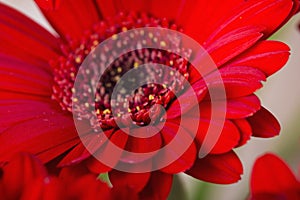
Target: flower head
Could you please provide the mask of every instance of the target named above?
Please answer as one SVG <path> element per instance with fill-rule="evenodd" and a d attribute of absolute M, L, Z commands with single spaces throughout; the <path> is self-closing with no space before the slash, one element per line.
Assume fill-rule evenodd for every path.
<path fill-rule="evenodd" d="M 166 177 L 170 174 L 184 172 L 199 179 L 216 183 L 232 183 L 238 181 L 243 170 L 239 159 L 232 149 L 245 144 L 251 136 L 262 137 L 272 137 L 279 134 L 280 126 L 272 114 L 260 105 L 260 101 L 253 93 L 262 86 L 261 82 L 284 66 L 289 57 L 289 48 L 282 42 L 265 40 L 283 25 L 298 9 L 298 0 L 227 1 L 220 5 L 218 1 L 150 1 L 144 2 L 132 0 L 123 1 L 81 0 L 75 1 L 67 0 L 46 2 L 39 0 L 37 4 L 58 35 L 54 36 L 33 21 L 16 11 L 0 3 L 1 31 L 1 40 L 6 41 L 0 44 L 0 72 L 4 75 L 0 82 L 0 120 L 3 125 L 0 129 L 0 138 L 1 144 L 0 161 L 9 161 L 13 154 L 22 151 L 30 152 L 36 156 L 44 163 L 58 160 L 58 166 L 65 167 L 76 165 L 85 166 L 92 172 L 97 174 L 108 172 L 113 185 L 129 184 L 125 181 L 138 180 L 144 184 L 133 184 L 138 193 L 145 188 L 153 189 L 154 185 L 147 185 L 153 176 Z M 186 48 L 184 40 L 152 33 L 147 34 L 147 40 L 139 42 L 149 44 L 156 44 L 168 50 L 139 49 L 131 51 L 115 59 L 99 80 L 95 78 L 94 70 L 86 70 L 80 74 L 80 68 L 97 47 L 108 38 L 116 40 L 120 33 L 144 27 L 164 28 L 182 32 L 198 42 L 214 62 L 218 70 L 205 70 L 206 63 L 200 63 L 206 73 L 199 73 L 189 59 L 196 60 L 200 57 L 193 47 Z M 94 158 L 91 154 L 103 159 L 110 156 L 112 144 L 127 151 L 138 153 L 150 153 L 170 144 L 180 129 L 184 137 L 177 141 L 178 146 L 187 139 L 191 141 L 182 152 L 177 154 L 171 163 L 151 173 L 147 171 L 138 175 L 114 169 L 117 165 L 124 164 L 133 167 L 138 161 L 120 154 L 110 159 L 110 165 Z M 173 71 L 159 76 L 169 87 L 164 84 L 145 84 L 137 88 L 133 94 L 127 95 L 125 83 L 119 92 L 125 91 L 125 96 L 117 97 L 115 104 L 116 116 L 112 111 L 112 97 L 114 88 L 125 73 L 145 63 L 163 64 L 169 66 Z M 206 157 L 198 158 L 198 151 L 205 147 L 206 136 L 211 125 L 221 127 L 218 139 Z M 210 93 L 211 88 L 215 91 L 224 89 L 226 97 L 217 100 L 226 104 L 226 113 L 221 108 L 219 117 L 211 119 L 213 102 Z M 89 63 L 90 69 L 98 69 L 117 52 L 107 46 L 103 53 Z M 157 157 L 151 156 L 139 162 L 148 167 L 173 157 L 174 148 Z M 156 70 L 152 70 L 147 69 L 133 78 L 131 83 L 135 83 L 136 79 L 150 81 L 151 77 L 157 77 Z M 128 129 L 131 134 L 139 135 L 144 133 L 146 127 L 150 130 L 156 130 L 160 125 L 164 125 L 155 135 L 145 138 L 133 137 L 120 128 Z M 84 137 L 78 137 L 71 112 L 76 112 Z M 133 42 L 144 36 L 145 32 L 137 32 L 129 37 Z M 93 108 L 97 117 L 95 121 L 85 108 Z M 116 45 L 120 48 L 129 44 L 125 40 Z M 88 140 L 92 150 L 86 148 L 83 140 Z M 97 126 L 104 130 L 101 134 L 97 134 Z M 198 125 L 196 131 L 191 129 L 192 124 Z M 196 96 L 196 101 L 190 102 L 192 95 Z M 77 78 L 81 80 L 79 85 L 74 85 Z M 160 109 L 165 108 L 166 116 Z M 84 100 L 84 104 L 75 104 Z M 200 116 L 194 110 L 200 110 Z M 96 90 L 90 85 L 97 85 Z"/>

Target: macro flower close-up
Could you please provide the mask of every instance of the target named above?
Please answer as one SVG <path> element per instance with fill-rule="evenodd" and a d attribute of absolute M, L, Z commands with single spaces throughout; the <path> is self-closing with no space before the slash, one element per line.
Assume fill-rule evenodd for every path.
<path fill-rule="evenodd" d="M 276 117 L 262 105 L 256 93 L 267 79 L 286 65 L 291 53 L 287 44 L 270 37 L 287 23 L 298 11 L 300 2 L 296 0 L 233 0 L 221 2 L 216 0 L 180 0 L 168 1 L 114 0 L 110 1 L 98 0 L 52 0 L 37 0 L 33 2 L 52 30 L 47 29 L 24 14 L 0 1 L 0 75 L 0 194 L 9 199 L 96 199 L 100 195 L 105 199 L 167 199 L 178 174 L 183 173 L 202 181 L 218 184 L 231 184 L 239 181 L 244 171 L 243 165 L 235 151 L 253 138 L 268 139 L 279 135 L 281 127 Z M 121 49 L 132 49 L 115 58 Z M 129 73 L 137 72 L 125 80 Z M 190 45 L 192 40 L 196 45 Z"/>

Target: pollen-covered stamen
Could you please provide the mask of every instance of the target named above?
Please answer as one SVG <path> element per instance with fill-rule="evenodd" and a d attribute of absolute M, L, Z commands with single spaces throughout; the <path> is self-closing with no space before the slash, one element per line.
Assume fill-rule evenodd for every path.
<path fill-rule="evenodd" d="M 116 126 L 115 120 L 120 120 L 126 127 L 130 117 L 137 125 L 147 125 L 150 121 L 150 115 L 159 118 L 160 111 L 156 109 L 152 109 L 154 104 L 159 104 L 165 107 L 175 98 L 174 94 L 184 90 L 183 79 L 188 79 L 188 63 L 186 59 L 190 57 L 191 51 L 181 48 L 181 42 L 179 38 L 173 37 L 165 37 L 154 32 L 146 33 L 142 30 L 136 31 L 130 34 L 129 37 L 117 42 L 117 46 L 105 46 L 103 53 L 99 55 L 93 51 L 102 41 L 110 37 L 116 41 L 118 37 L 117 33 L 124 32 L 130 29 L 141 27 L 164 27 L 174 29 L 178 28 L 164 20 L 160 20 L 144 14 L 139 15 L 131 14 L 126 16 L 121 13 L 116 17 L 107 21 L 102 21 L 95 25 L 92 31 L 87 31 L 81 42 L 70 40 L 68 45 L 62 45 L 62 50 L 64 54 L 57 62 L 53 62 L 55 81 L 52 97 L 58 101 L 63 109 L 70 111 L 75 109 L 79 119 L 89 119 L 91 124 L 96 127 L 100 124 L 102 128 L 108 128 Z M 153 63 L 166 65 L 172 67 L 174 70 L 168 73 L 148 69 L 143 73 L 131 78 L 132 85 L 137 83 L 141 80 L 151 81 L 151 76 L 159 74 L 159 78 L 163 80 L 164 84 L 159 84 L 151 83 L 143 85 L 134 91 L 127 91 L 125 87 L 121 88 L 120 93 L 115 100 L 110 98 L 116 84 L 122 81 L 122 76 L 131 69 L 138 68 L 139 66 L 148 63 Z M 140 49 L 126 53 L 116 60 L 112 60 L 112 56 L 117 54 L 116 48 L 135 48 L 142 45 L 150 44 L 162 47 L 168 51 L 156 49 Z M 92 57 L 85 71 L 77 76 L 78 69 L 82 65 L 83 61 L 90 52 Z M 95 108 L 98 119 L 91 118 L 91 113 L 87 112 L 85 108 Z M 74 85 L 75 78 L 80 79 L 80 87 L 75 90 Z M 99 82 L 97 75 L 99 71 L 105 71 Z M 85 102 L 77 106 L 72 107 L 73 102 Z M 176 54 L 178 54 L 185 54 L 185 59 Z M 73 92 L 80 95 L 72 98 Z M 92 85 L 98 85 L 94 92 Z M 111 103 L 114 107 L 114 113 L 112 113 Z M 105 63 L 111 63 L 108 68 Z M 91 98 L 91 94 L 94 94 L 94 98 Z"/>

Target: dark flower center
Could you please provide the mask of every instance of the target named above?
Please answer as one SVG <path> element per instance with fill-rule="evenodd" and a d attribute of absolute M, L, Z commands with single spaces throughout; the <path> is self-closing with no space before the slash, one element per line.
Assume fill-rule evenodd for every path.
<path fill-rule="evenodd" d="M 104 54 L 98 55 L 93 55 L 93 59 L 89 64 L 89 68 L 79 77 L 82 83 L 79 90 L 75 92 L 81 95 L 72 98 L 75 89 L 74 84 L 79 68 L 83 63 L 84 59 L 103 41 L 108 38 L 116 39 L 118 33 L 132 29 L 142 27 L 160 27 L 178 30 L 177 26 L 163 19 L 157 19 L 145 14 L 132 14 L 126 15 L 121 13 L 115 17 L 95 24 L 92 30 L 85 33 L 83 38 L 79 41 L 69 40 L 67 44 L 62 45 L 62 50 L 63 54 L 57 61 L 53 63 L 55 83 L 53 87 L 53 93 L 52 98 L 58 101 L 63 110 L 72 111 L 74 108 L 79 114 L 78 118 L 85 119 L 89 119 L 91 124 L 95 127 L 99 124 L 103 128 L 111 128 L 116 126 L 115 120 L 121 120 L 125 127 L 129 125 L 125 123 L 129 117 L 139 126 L 150 124 L 150 112 L 157 112 L 153 114 L 159 121 L 160 111 L 151 109 L 155 104 L 159 104 L 166 108 L 175 97 L 174 92 L 179 93 L 185 89 L 182 78 L 189 79 L 188 68 L 189 64 L 186 59 L 190 57 L 191 51 L 181 47 L 181 41 L 177 38 L 164 37 L 154 33 L 146 33 L 142 30 L 130 35 L 129 39 L 117 44 L 118 48 L 125 48 L 129 45 L 132 45 L 129 40 L 137 40 L 138 42 L 149 43 L 159 45 L 169 50 L 151 49 L 139 49 L 127 53 L 112 62 L 98 81 L 94 72 L 104 67 L 105 63 L 115 53 L 113 49 L 107 48 Z M 137 68 L 141 65 L 150 63 L 166 65 L 175 70 L 168 73 L 151 68 L 145 70 L 125 83 L 116 99 L 111 99 L 115 85 L 122 80 L 122 76 L 131 69 Z M 164 84 L 156 84 L 154 83 L 144 84 L 134 91 L 126 91 L 129 84 L 135 84 L 142 79 L 151 82 L 152 77 L 158 74 Z M 95 122 L 91 120 L 90 113 L 86 113 L 84 107 L 94 107 L 98 118 Z M 138 41 L 138 37 L 147 34 L 147 40 Z M 73 102 L 85 102 L 83 105 L 72 107 Z M 98 88 L 94 91 L 91 85 L 96 81 Z M 183 58 L 178 55 L 183 53 L 187 56 Z M 114 106 L 114 116 L 112 113 L 112 103 Z M 95 94 L 94 98 L 90 98 L 90 94 Z"/>

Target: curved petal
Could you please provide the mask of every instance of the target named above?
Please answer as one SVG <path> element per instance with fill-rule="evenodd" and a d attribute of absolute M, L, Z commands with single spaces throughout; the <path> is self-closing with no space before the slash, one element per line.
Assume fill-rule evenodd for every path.
<path fill-rule="evenodd" d="M 251 117 L 247 118 L 247 119 L 250 124 L 252 128 L 253 136 L 258 137 L 266 138 L 273 137 L 279 135 L 280 129 L 280 125 L 276 118 L 266 109 L 262 107 L 262 108 Z"/>
<path fill-rule="evenodd" d="M 234 66 L 246 66 L 256 68 L 260 70 L 265 73 L 266 76 L 269 76 L 273 74 L 282 68 L 286 63 L 289 57 L 290 53 L 290 48 L 285 44 L 281 42 L 275 41 L 262 41 L 244 53 L 240 55 L 234 60 L 230 63 L 227 65 Z"/>
<path fill-rule="evenodd" d="M 261 82 L 266 80 L 264 73 L 257 69 L 251 67 L 241 66 L 225 66 L 227 67 L 222 67 L 219 71 L 211 73 L 212 74 L 207 75 L 206 81 L 210 90 L 218 90 L 218 88 L 225 86 L 225 89 L 227 98 L 235 98 L 249 95 L 253 93 L 258 89 L 262 87 L 262 83 Z M 222 78 L 223 79 L 219 79 L 219 72 Z M 205 80 L 200 80 L 198 81 L 202 82 Z"/>
<path fill-rule="evenodd" d="M 156 158 L 155 162 L 160 164 L 162 159 L 171 160 L 175 160 L 171 164 L 161 169 L 162 172 L 174 174 L 184 171 L 188 169 L 193 165 L 197 152 L 196 146 L 193 141 L 189 133 L 182 128 L 180 134 L 178 125 L 174 123 L 166 122 L 165 126 L 161 131 L 162 137 L 166 146 L 168 146 L 160 150 L 161 152 L 160 156 Z M 172 146 L 169 144 L 172 143 Z"/>
<path fill-rule="evenodd" d="M 41 162 L 32 156 L 26 153 L 20 153 L 13 156 L 9 163 L 5 165 L 2 169 L 3 172 L 0 181 L 0 187 L 3 189 L 4 195 L 2 198 L 7 197 L 7 199 L 21 199 L 23 192 L 30 187 L 31 187 L 30 183 L 37 179 L 44 179 L 48 176 L 46 170 L 43 166 Z"/>
<path fill-rule="evenodd" d="M 192 110 L 190 115 L 186 115 L 181 122 L 179 118 L 168 120 L 169 123 L 173 124 L 177 124 L 181 126 L 188 131 L 189 134 L 194 137 L 198 148 L 201 146 L 205 147 L 205 145 L 210 145 L 210 143 L 206 144 L 204 142 L 205 136 L 206 138 L 208 133 L 208 129 L 210 126 L 210 131 L 214 132 L 210 132 L 210 136 L 217 137 L 216 142 L 213 147 L 209 153 L 214 154 L 218 154 L 225 153 L 233 149 L 239 143 L 240 139 L 240 133 L 237 126 L 229 120 L 222 121 L 217 119 L 210 121 L 210 119 L 200 118 L 196 118 L 192 116 Z M 222 127 L 219 133 L 216 132 L 216 127 Z M 196 123 L 197 123 L 198 130 L 195 134 L 194 131 Z M 193 124 L 193 126 L 190 125 Z"/>
<path fill-rule="evenodd" d="M 278 157 L 276 155 L 268 153 L 260 157 L 256 160 L 252 170 L 251 183 L 251 191 L 252 195 L 261 194 L 276 194 L 280 196 L 286 192 L 291 191 L 300 191 L 300 182 L 298 181 L 293 173 L 286 163 Z"/>
<path fill-rule="evenodd" d="M 167 199 L 168 196 L 171 189 L 173 179 L 173 175 L 164 173 L 157 171 L 151 173 L 151 177 L 146 186 L 140 193 L 140 198 L 144 200 L 158 200 Z"/>
<path fill-rule="evenodd" d="M 196 105 L 206 96 L 207 92 L 207 88 L 206 84 L 202 81 L 203 82 L 199 81 L 193 84 L 191 88 L 190 88 L 181 95 L 174 101 L 171 104 L 167 110 L 166 116 L 168 120 L 169 119 L 170 119 L 178 117 L 181 115 L 183 115 L 190 110 Z M 197 98 L 197 102 L 193 100 Z"/>
<path fill-rule="evenodd" d="M 230 15 L 228 16 L 219 24 L 218 29 L 211 34 L 208 40 L 210 41 L 215 39 L 239 27 L 244 26 L 256 26 L 265 27 L 264 33 L 265 37 L 268 36 L 275 31 L 290 14 L 292 12 L 293 4 L 293 0 L 259 0 L 255 1 L 245 1 L 245 3 L 238 5 L 236 9 L 232 9 Z M 276 18 L 273 17 L 276 12 Z"/>
<path fill-rule="evenodd" d="M 62 0 L 56 8 L 51 10 L 43 8 L 44 6 L 40 1 L 36 1 L 36 3 L 40 8 L 43 13 L 49 22 L 62 38 L 67 39 L 65 38 L 70 37 L 73 39 L 78 39 L 82 38 L 84 31 L 90 30 L 96 22 L 98 22 L 100 18 L 100 14 L 98 10 L 97 4 L 92 0 L 77 0 L 76 2 L 71 0 Z"/>
<path fill-rule="evenodd" d="M 109 187 L 108 187 L 106 183 L 104 183 L 97 179 L 97 176 L 93 174 L 86 174 L 88 175 L 80 176 L 76 181 L 69 183 L 68 182 L 68 187 L 66 187 L 68 196 L 68 199 L 95 199 L 95 197 L 100 197 L 104 199 L 111 199 L 111 191 Z"/>
<path fill-rule="evenodd" d="M 1 54 L 4 54 L 12 56 L 34 64 L 41 62 L 45 65 L 49 60 L 57 57 L 59 50 L 59 44 L 57 39 L 47 31 L 39 25 L 24 15 L 13 9 L 1 3 L 0 4 L 0 30 L 1 28 L 0 36 L 1 40 L 0 47 Z"/>
<path fill-rule="evenodd" d="M 202 0 L 200 1 L 194 1 L 192 5 L 193 10 L 189 10 L 189 17 L 185 18 L 184 27 L 184 31 L 190 36 L 196 40 L 202 45 L 212 32 L 218 27 L 220 19 L 221 19 L 231 13 L 232 8 L 233 8 L 240 4 L 245 2 L 242 0 L 233 0 L 220 3 L 220 0 Z"/>
<path fill-rule="evenodd" d="M 218 154 L 225 153 L 233 149 L 238 143 L 240 139 L 240 134 L 237 128 L 231 121 L 227 120 L 224 121 L 224 124 L 221 123 L 221 121 L 213 120 L 215 121 L 210 121 L 206 119 L 200 119 L 200 125 L 197 133 L 196 140 L 198 144 L 205 147 L 206 144 L 204 144 L 204 139 L 207 135 L 207 133 L 209 126 L 218 126 L 223 125 L 223 128 L 222 128 L 217 141 L 216 142 L 210 153 L 213 154 Z M 188 126 L 188 124 L 182 126 L 184 126 L 184 127 Z M 213 134 L 217 134 L 219 133 L 215 133 Z"/>
<path fill-rule="evenodd" d="M 21 93 L 25 93 L 33 95 L 38 95 L 50 97 L 52 93 L 52 87 L 53 79 L 51 73 L 42 68 L 11 57 L 0 54 L 0 77 L 1 75 L 0 84 L 0 90 L 3 91 L 17 92 Z"/>
<path fill-rule="evenodd" d="M 105 144 L 102 145 L 100 149 L 93 154 L 95 158 L 92 158 L 87 161 L 88 162 L 88 166 L 90 170 L 96 173 L 106 172 L 111 170 L 120 160 L 122 156 L 123 152 L 128 140 L 128 134 L 122 131 L 122 130 L 118 130 L 114 132 L 113 132 Z"/>
<path fill-rule="evenodd" d="M 144 137 L 138 137 L 138 136 L 137 132 L 141 131 L 145 131 L 147 129 L 143 129 L 139 130 L 141 128 L 134 129 L 129 132 L 134 134 L 133 135 L 128 137 L 128 140 L 126 145 L 125 150 L 131 152 L 128 154 L 126 153 L 125 152 L 122 156 L 121 161 L 123 162 L 130 163 L 132 164 L 141 162 L 146 160 L 155 156 L 155 152 L 159 150 L 162 146 L 162 139 L 158 129 L 157 130 L 154 126 L 153 128 L 156 132 L 157 131 L 154 136 Z M 139 153 L 137 154 L 144 155 L 140 157 L 132 156 L 130 153 Z"/>
<path fill-rule="evenodd" d="M 43 156 L 43 162 L 46 162 L 63 153 L 70 148 L 70 142 L 75 141 L 79 141 L 72 117 L 63 113 L 57 111 L 57 106 L 55 109 L 55 104 L 34 101 L 28 102 L 24 101 L 12 101 L 8 106 L 1 106 L 2 117 L 6 116 L 6 119 L 2 118 L 1 120 L 6 123 L 6 126 L 1 130 L 0 135 L 1 146 L 0 157 L 2 161 L 10 158 L 15 152 L 22 151 L 26 151 L 36 155 L 52 149 L 59 148 L 62 150 L 54 154 L 50 154 L 48 156 Z M 19 112 L 23 108 L 28 112 Z"/>
<path fill-rule="evenodd" d="M 113 132 L 113 130 L 108 130 L 108 131 L 97 134 L 91 133 L 87 133 L 84 135 L 80 136 L 80 138 L 81 142 L 74 148 L 60 161 L 59 165 L 60 167 L 68 165 L 71 165 L 75 163 L 78 163 L 86 159 L 96 152 L 97 152 L 99 148 L 106 143 L 106 142 Z"/>
<path fill-rule="evenodd" d="M 149 180 L 151 172 L 145 173 L 128 173 L 115 170 L 111 170 L 113 171 L 109 172 L 109 177 L 113 187 L 121 187 L 119 188 L 125 187 L 129 188 L 129 189 L 134 191 L 139 192 L 144 188 Z"/>
<path fill-rule="evenodd" d="M 227 103 L 226 110 L 226 118 L 229 119 L 238 119 L 245 118 L 251 116 L 261 108 L 259 98 L 255 95 L 249 95 L 251 96 L 247 96 L 231 99 L 227 99 L 226 102 Z M 201 117 L 207 118 L 211 117 L 211 102 L 209 101 L 201 101 L 199 105 L 200 113 Z M 223 114 L 217 111 L 216 111 L 216 113 L 220 113 L 220 117 Z"/>
<path fill-rule="evenodd" d="M 236 119 L 238 120 L 233 120 L 231 121 L 235 124 L 238 129 L 240 133 L 240 140 L 237 146 L 236 147 L 242 146 L 243 145 L 249 140 L 252 135 L 252 129 L 249 123 L 246 119 Z"/>
<path fill-rule="evenodd" d="M 261 27 L 253 26 L 240 26 L 231 31 L 227 32 L 223 36 L 212 42 L 204 44 L 204 47 L 207 51 L 218 67 L 219 67 L 231 59 L 248 49 L 256 43 L 263 35 L 261 32 L 263 30 Z"/>
<path fill-rule="evenodd" d="M 234 183 L 240 180 L 240 177 L 243 172 L 242 164 L 237 155 L 232 151 L 225 154 L 215 155 L 209 155 L 202 159 L 197 159 L 194 166 L 188 171 L 186 173 L 198 179 L 214 183 L 223 184 L 227 184 Z"/>

